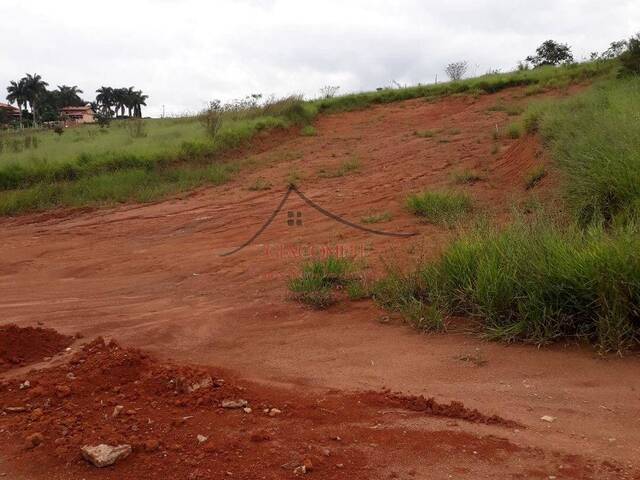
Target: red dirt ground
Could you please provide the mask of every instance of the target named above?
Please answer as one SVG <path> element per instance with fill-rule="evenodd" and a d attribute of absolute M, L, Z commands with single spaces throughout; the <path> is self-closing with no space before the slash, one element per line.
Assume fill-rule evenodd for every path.
<path fill-rule="evenodd" d="M 57 354 L 69 346 L 73 341 L 72 337 L 62 335 L 53 330 L 49 329 L 35 328 L 31 327 L 21 328 L 15 325 L 5 325 L 0 327 L 0 373 L 13 368 L 23 367 L 29 364 Z"/>
<path fill-rule="evenodd" d="M 523 185 L 527 170 L 546 159 L 535 137 L 499 141 L 495 154 L 492 132 L 514 118 L 488 109 L 498 101 L 528 102 L 520 88 L 489 96 L 453 97 L 434 102 L 414 100 L 317 119 L 317 137 L 286 136 L 272 149 L 268 140 L 249 159 L 252 166 L 230 184 L 155 204 L 80 212 L 61 212 L 0 220 L 0 317 L 3 323 L 31 326 L 40 322 L 69 336 L 79 331 L 88 340 L 101 336 L 150 352 L 158 361 L 130 352 L 132 364 L 125 368 L 114 366 L 128 350 L 96 348 L 95 356 L 74 346 L 87 363 L 65 367 L 69 354 L 37 367 L 50 366 L 53 370 L 30 373 L 25 368 L 6 371 L 0 402 L 30 402 L 29 412 L 0 416 L 0 470 L 20 478 L 150 478 L 169 475 L 179 478 L 285 478 L 309 455 L 315 469 L 308 474 L 317 478 L 640 478 L 639 358 L 600 357 L 592 350 L 570 345 L 545 348 L 488 343 L 466 333 L 425 336 L 405 326 L 369 302 L 343 302 L 322 313 L 289 301 L 285 278 L 299 266 L 304 248 L 320 252 L 342 248 L 360 252 L 373 275 L 385 264 L 405 264 L 437 253 L 455 233 L 447 228 L 423 224 L 403 209 L 405 194 L 427 188 L 462 188 L 475 198 L 478 213 L 502 223 L 510 218 L 513 206 L 555 200 L 556 173 L 528 192 Z M 334 223 L 293 196 L 278 217 L 255 243 L 233 256 L 221 257 L 248 238 L 270 215 L 294 175 L 301 191 L 318 204 L 356 223 L 370 213 L 390 212 L 392 220 L 371 226 L 393 232 L 417 231 L 420 235 L 407 239 L 375 236 Z M 98 472 L 79 460 L 77 446 L 107 437 L 134 443 L 134 455 L 114 467 Z M 198 377 L 205 372 L 227 380 L 222 388 L 187 396 L 166 389 L 169 376 Z M 218 408 L 222 396 L 240 394 L 255 408 L 251 414 Z M 330 179 L 318 174 L 356 156 L 362 165 L 358 172 Z M 423 414 L 440 412 L 442 404 L 472 419 L 499 416 L 505 421 L 480 423 Z M 471 185 L 455 186 L 451 174 L 462 169 L 477 169 L 484 179 Z M 44 435 L 44 444 L 28 451 L 23 437 L 37 430 Z M 72 388 L 68 397 L 46 396 L 47 388 L 64 382 Z M 137 413 L 112 421 L 113 401 Z M 273 184 L 270 190 L 254 192 L 248 189 L 260 176 Z M 288 212 L 302 212 L 302 226 L 288 226 Z M 272 418 L 261 413 L 263 405 L 280 408 L 284 414 Z M 148 440 L 158 439 L 159 448 L 148 453 L 141 445 Z M 416 137 L 415 130 L 434 130 L 433 138 Z M 88 382 L 66 379 L 69 369 Z M 28 397 L 42 383 L 45 396 Z M 197 446 L 198 433 L 210 437 L 207 444 Z M 15 390 L 27 378 L 34 389 Z M 42 408 L 43 417 L 30 421 L 36 408 Z M 540 420 L 547 414 L 557 418 L 552 424 Z M 198 364 L 206 367 L 170 366 L 169 359 L 179 365 Z M 194 415 L 183 423 L 172 420 Z M 328 458 L 318 448 L 330 449 Z"/>

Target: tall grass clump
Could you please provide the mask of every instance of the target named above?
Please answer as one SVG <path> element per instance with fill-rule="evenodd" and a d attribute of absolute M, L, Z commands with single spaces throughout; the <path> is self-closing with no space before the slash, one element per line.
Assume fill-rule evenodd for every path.
<path fill-rule="evenodd" d="M 611 224 L 616 216 L 633 216 L 640 206 L 640 121 L 638 114 L 640 103 L 640 77 L 612 80 L 598 84 L 588 91 L 578 96 L 559 103 L 549 103 L 538 115 L 534 123 L 549 147 L 554 158 L 567 175 L 565 190 L 568 203 L 580 224 L 584 226 L 602 220 Z"/>
<path fill-rule="evenodd" d="M 420 273 L 428 303 L 442 305 L 451 313 L 470 315 L 477 318 L 484 332 L 490 337 L 507 341 L 522 340 L 540 344 L 567 337 L 583 337 L 591 340 L 605 350 L 620 352 L 638 346 L 640 334 L 640 239 L 637 228 L 627 228 L 611 234 L 600 227 L 560 229 L 546 223 L 530 225 L 519 223 L 499 232 L 481 231 L 455 241 L 439 260 L 422 268 Z"/>
<path fill-rule="evenodd" d="M 427 191 L 420 193 L 412 194 L 407 197 L 406 204 L 409 211 L 418 216 L 427 222 L 440 225 L 451 225 L 471 211 L 472 207 L 472 201 L 468 194 L 452 191 Z"/>
<path fill-rule="evenodd" d="M 357 291 L 361 291 L 359 281 L 355 274 L 357 269 L 354 259 L 346 257 L 329 256 L 324 259 L 316 259 L 302 264 L 300 275 L 289 279 L 288 286 L 295 300 L 318 309 L 325 309 L 337 301 L 334 291 L 337 288 L 346 287 L 351 295 L 356 296 Z"/>

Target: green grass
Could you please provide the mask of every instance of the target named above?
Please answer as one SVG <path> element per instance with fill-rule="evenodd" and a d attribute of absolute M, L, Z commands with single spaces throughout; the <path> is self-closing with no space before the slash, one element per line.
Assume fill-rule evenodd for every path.
<path fill-rule="evenodd" d="M 525 179 L 525 188 L 528 190 L 533 188 L 548 174 L 544 165 L 539 165 L 534 167 L 526 174 Z"/>
<path fill-rule="evenodd" d="M 452 179 L 454 183 L 462 185 L 465 184 L 472 184 L 483 179 L 477 172 L 467 169 L 463 170 L 457 171 L 452 174 Z"/>
<path fill-rule="evenodd" d="M 521 137 L 523 133 L 523 128 L 521 124 L 517 122 L 516 122 L 509 124 L 506 131 L 506 136 L 511 139 L 517 139 Z"/>
<path fill-rule="evenodd" d="M 436 134 L 437 133 L 431 130 L 420 130 L 414 132 L 415 135 L 421 138 L 431 138 L 435 136 Z"/>
<path fill-rule="evenodd" d="M 322 178 L 332 178 L 341 177 L 349 174 L 358 172 L 361 168 L 362 164 L 358 157 L 354 156 L 349 159 L 342 162 L 338 167 L 334 169 L 324 168 L 318 172 L 318 176 Z"/>
<path fill-rule="evenodd" d="M 212 165 L 178 169 L 149 170 L 141 169 L 131 169 L 106 173 L 80 179 L 76 181 L 63 181 L 49 184 L 43 183 L 24 189 L 0 192 L 0 215 L 13 215 L 27 211 L 42 211 L 58 207 L 102 206 L 130 202 L 150 202 L 204 185 L 220 185 L 230 180 L 239 171 L 239 164 L 216 164 Z"/>
<path fill-rule="evenodd" d="M 640 104 L 640 78 L 602 81 L 575 98 L 533 105 L 524 115 L 527 131 L 539 131 L 555 162 L 564 173 L 563 188 L 570 215 L 564 211 L 564 205 L 551 205 L 556 211 L 540 208 L 530 209 L 530 216 L 502 229 L 482 228 L 463 234 L 446 249 L 440 258 L 422 263 L 409 273 L 391 272 L 374 286 L 374 299 L 385 308 L 401 312 L 412 323 L 423 329 L 420 323 L 430 308 L 445 315 L 465 315 L 476 320 L 480 331 L 489 338 L 543 344 L 569 338 L 590 341 L 604 351 L 623 352 L 640 347 L 640 131 L 637 114 Z M 528 183 L 532 185 L 542 178 L 544 169 L 530 172 Z M 435 314 L 435 328 L 440 325 Z"/>
<path fill-rule="evenodd" d="M 304 136 L 317 136 L 317 132 L 316 128 L 310 125 L 306 125 L 308 126 L 303 127 L 301 131 L 301 135 Z"/>
<path fill-rule="evenodd" d="M 472 207 L 472 200 L 467 194 L 453 191 L 427 191 L 410 195 L 407 197 L 406 204 L 410 212 L 422 218 L 427 222 L 439 225 L 452 225 L 471 211 Z"/>
<path fill-rule="evenodd" d="M 372 224 L 388 222 L 392 219 L 392 214 L 388 212 L 384 212 L 377 214 L 373 214 L 362 217 L 361 222 L 365 224 Z"/>
<path fill-rule="evenodd" d="M 352 258 L 330 256 L 321 260 L 312 260 L 302 265 L 300 275 L 289 279 L 288 286 L 295 300 L 318 309 L 325 309 L 337 301 L 334 291 L 336 287 L 345 287 L 352 283 L 356 280 L 355 276 L 356 266 Z M 359 291 L 352 287 L 351 294 L 356 295 Z"/>
<path fill-rule="evenodd" d="M 588 62 L 559 67 L 544 67 L 525 71 L 521 71 L 499 74 L 491 74 L 456 82 L 450 82 L 428 85 L 422 85 L 400 89 L 388 88 L 373 92 L 365 92 L 339 96 L 327 99 L 318 100 L 314 102 L 320 112 L 336 112 L 367 108 L 372 105 L 381 104 L 416 98 L 424 98 L 428 100 L 444 96 L 458 94 L 467 94 L 476 96 L 480 94 L 495 93 L 509 87 L 520 86 L 539 86 L 543 88 L 555 88 L 610 74 L 617 66 L 617 61 L 603 62 Z"/>

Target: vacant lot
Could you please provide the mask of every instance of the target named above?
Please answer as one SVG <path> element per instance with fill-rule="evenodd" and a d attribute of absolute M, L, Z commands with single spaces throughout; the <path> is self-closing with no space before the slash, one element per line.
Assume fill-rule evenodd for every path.
<path fill-rule="evenodd" d="M 313 478 L 346 478 L 638 478 L 638 358 L 602 355 L 593 336 L 564 331 L 547 339 L 560 342 L 543 348 L 486 341 L 484 319 L 489 307 L 448 282 L 440 283 L 440 304 L 416 287 L 410 292 L 378 289 L 376 303 L 368 299 L 375 280 L 410 274 L 451 255 L 451 241 L 470 241 L 469 232 L 521 222 L 532 224 L 549 207 L 564 225 L 572 225 L 582 204 L 564 201 L 563 179 L 570 174 L 554 161 L 558 152 L 544 148 L 540 138 L 563 132 L 539 115 L 534 129 L 527 121 L 530 103 L 550 98 L 553 105 L 586 91 L 588 84 L 578 83 L 539 91 L 521 85 L 494 93 L 408 99 L 315 118 L 315 135 L 300 135 L 296 128 L 277 132 L 279 141 L 245 153 L 251 168 L 240 169 L 223 185 L 157 203 L 73 212 L 60 210 L 0 219 L 0 313 L 4 322 L 26 326 L 41 322 L 67 336 L 78 333 L 71 370 L 57 356 L 40 365 L 54 368 L 48 373 L 28 374 L 29 365 L 12 368 L 0 390 L 0 407 L 29 403 L 45 410 L 42 420 L 16 414 L 0 417 L 0 439 L 10 472 L 29 478 L 64 478 L 69 464 L 79 478 L 136 478 L 171 459 L 175 475 L 207 479 L 208 470 L 234 478 L 253 478 L 247 465 L 258 465 L 264 478 L 287 478 L 309 459 Z M 310 252 L 335 255 L 342 251 L 355 253 L 357 270 L 336 264 L 319 273 L 325 293 L 336 296 L 324 311 L 296 301 L 288 287 Z M 96 473 L 79 460 L 78 446 L 105 436 L 137 445 L 132 456 L 111 470 Z M 409 237 L 393 237 L 356 229 L 320 212 L 293 192 L 259 238 L 234 255 L 222 256 L 246 242 L 271 216 L 292 182 L 314 203 L 344 220 L 388 233 L 417 233 Z M 226 380 L 224 388 L 189 395 L 168 382 L 182 375 L 189 384 L 208 375 Z M 100 336 L 152 352 L 154 359 L 100 341 L 82 350 L 80 344 Z M 223 410 L 219 403 L 228 396 L 249 400 L 252 413 Z M 115 401 L 134 413 L 114 423 L 103 418 L 111 415 Z M 24 436 L 45 432 L 43 445 L 26 450 Z M 435 397 L 436 403 L 380 392 L 384 387 L 410 395 Z M 449 333 L 427 335 L 437 314 Z M 32 395 L 17 387 L 28 378 L 43 388 Z M 363 292 L 347 292 L 346 276 L 361 281 Z M 545 343 L 517 332 L 506 339 Z M 168 366 L 169 359 L 203 368 Z M 207 444 L 199 445 L 196 435 L 208 436 Z M 56 397 L 43 408 L 49 391 Z"/>

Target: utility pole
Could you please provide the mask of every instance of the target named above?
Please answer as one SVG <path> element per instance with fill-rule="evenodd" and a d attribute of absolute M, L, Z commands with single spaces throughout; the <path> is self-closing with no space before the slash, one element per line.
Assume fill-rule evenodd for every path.
<path fill-rule="evenodd" d="M 162 117 L 160 117 L 164 119 L 165 117 L 165 106 L 163 103 L 162 108 Z"/>

